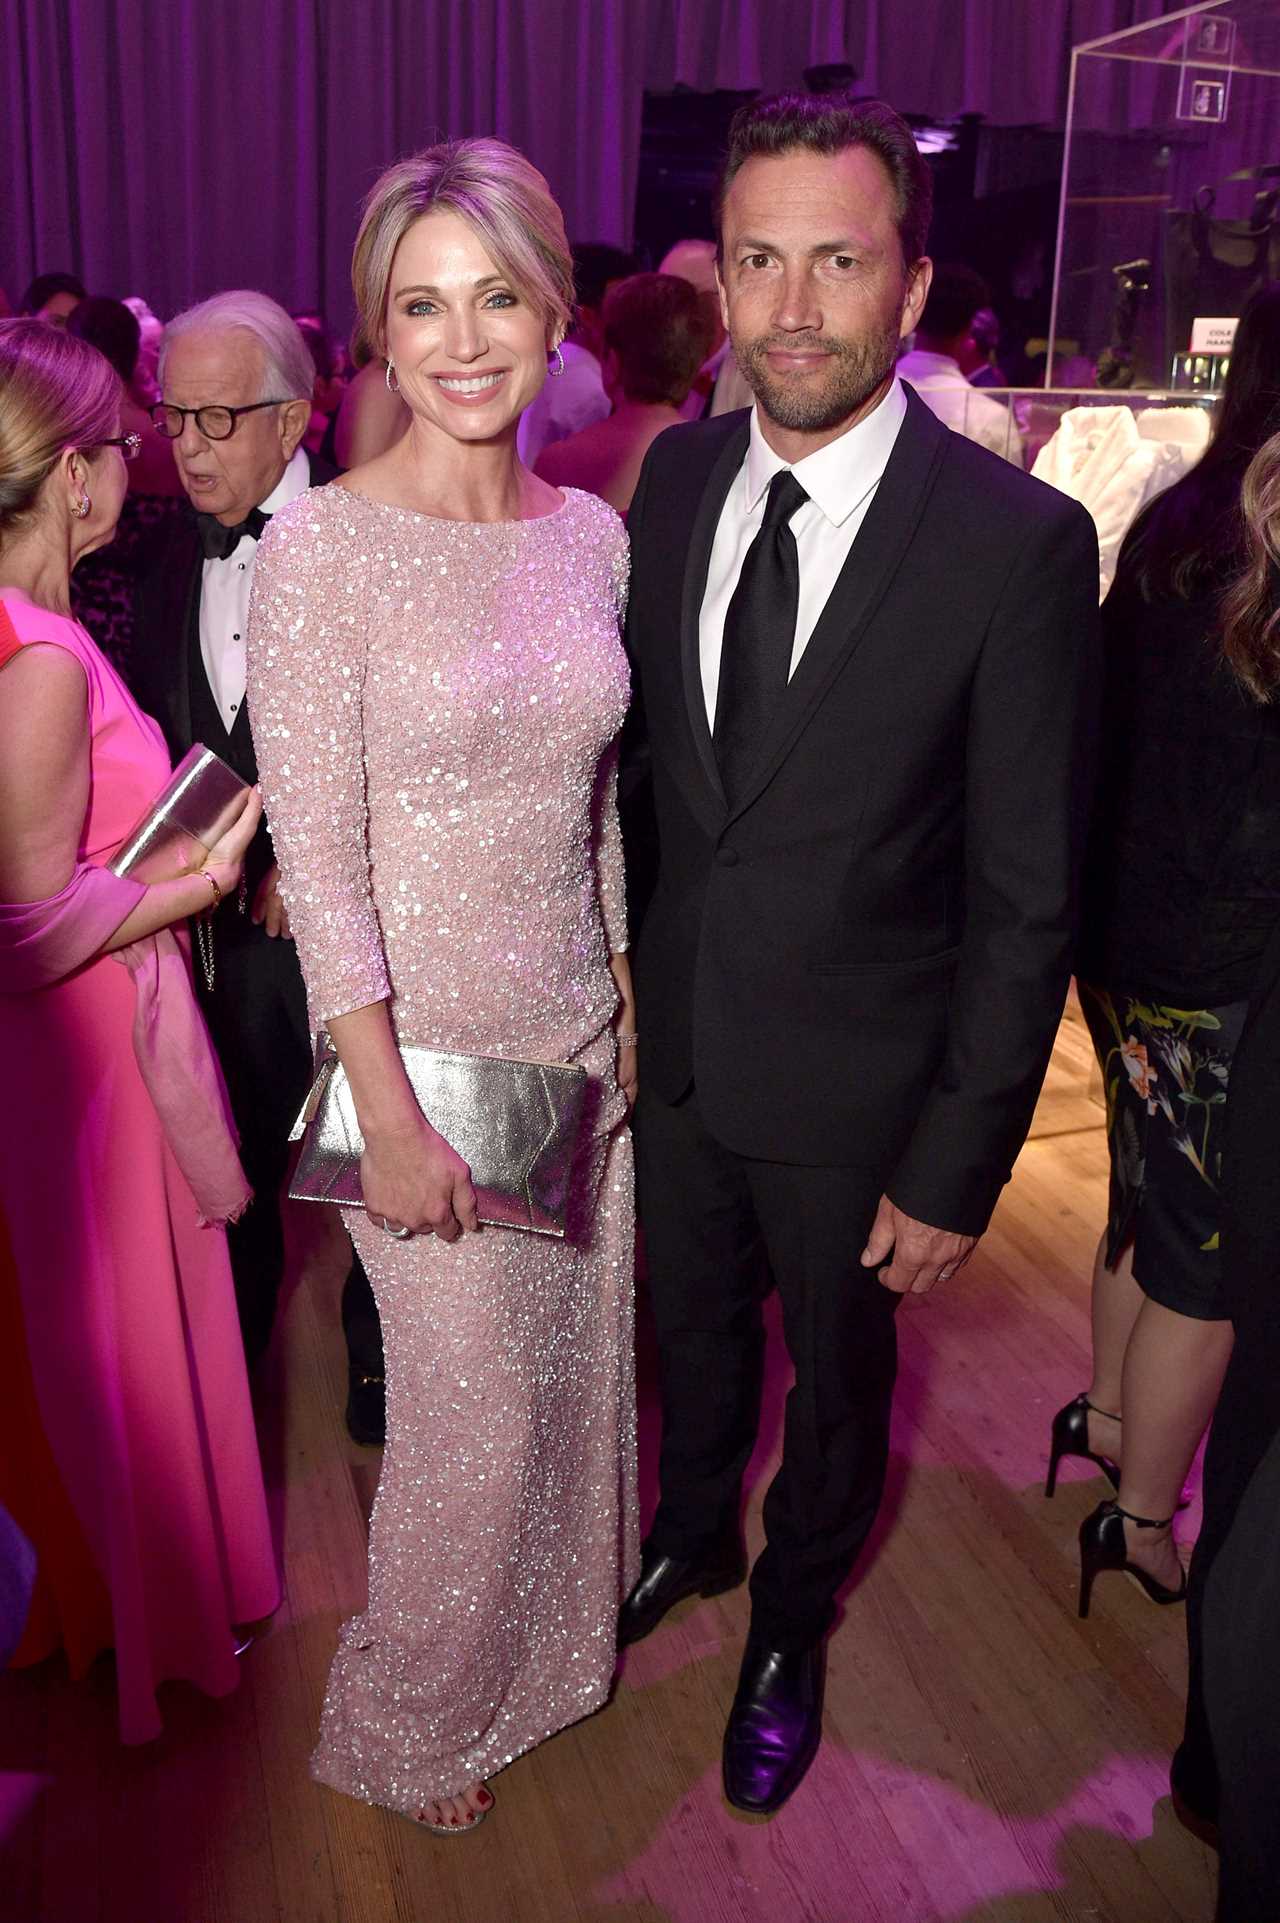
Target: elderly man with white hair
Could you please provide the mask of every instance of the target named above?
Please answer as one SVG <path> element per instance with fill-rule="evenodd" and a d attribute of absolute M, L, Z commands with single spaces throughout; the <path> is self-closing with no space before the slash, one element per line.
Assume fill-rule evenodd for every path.
<path fill-rule="evenodd" d="M 194 512 L 167 534 L 145 569 L 137 601 L 132 686 L 140 705 L 160 721 L 175 761 L 197 741 L 213 749 L 248 782 L 257 783 L 257 767 L 245 698 L 245 636 L 258 537 L 274 512 L 334 475 L 300 445 L 310 417 L 314 367 L 302 333 L 282 307 L 259 291 L 239 290 L 219 294 L 179 314 L 167 326 L 158 369 L 161 394 L 152 415 L 157 431 L 171 440 L 181 480 Z M 268 1346 L 285 1259 L 280 1200 L 291 1128 L 312 1077 L 306 996 L 282 901 L 269 834 L 265 822 L 246 859 L 246 913 L 225 912 L 211 923 L 212 980 L 197 969 L 202 1004 L 225 1074 L 255 1201 L 229 1237 L 242 1330 L 251 1366 Z M 357 1442 L 381 1442 L 383 1431 L 382 1349 L 376 1309 L 362 1268 L 354 1257 L 342 1304 L 350 1367 L 349 1429 Z"/>

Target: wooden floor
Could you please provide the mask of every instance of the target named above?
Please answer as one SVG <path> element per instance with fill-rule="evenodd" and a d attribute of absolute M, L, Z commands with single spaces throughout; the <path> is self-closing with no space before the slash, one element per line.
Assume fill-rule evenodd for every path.
<path fill-rule="evenodd" d="M 0 1678 L 0 1915 L 6 1923 L 927 1923 L 1207 1923 L 1213 1912 L 1214 1860 L 1172 1817 L 1164 1769 L 1178 1735 L 1185 1668 L 1183 1611 L 1156 1609 L 1120 1577 L 1102 1578 L 1088 1624 L 1075 1618 L 1075 1532 L 1103 1487 L 1079 1464 L 1051 1504 L 1042 1495 L 1049 1416 L 1087 1380 L 1087 1277 L 1105 1200 L 1105 1155 L 1087 1040 L 1073 1010 L 1064 1025 L 1035 1129 L 991 1230 L 963 1277 L 901 1315 L 902 1372 L 885 1511 L 831 1646 L 826 1742 L 801 1794 L 770 1824 L 736 1817 L 719 1794 L 719 1746 L 745 1624 L 745 1592 L 683 1608 L 626 1659 L 613 1705 L 516 1764 L 497 1781 L 498 1809 L 477 1835 L 444 1841 L 311 1784 L 305 1769 L 338 1622 L 363 1602 L 365 1526 L 379 1459 L 348 1444 L 341 1420 L 344 1362 L 337 1310 L 340 1264 L 334 1246 L 304 1248 L 261 1400 L 262 1439 L 287 1574 L 288 1602 L 244 1662 L 242 1689 L 219 1704 L 170 1688 L 164 1740 L 137 1752 L 117 1747 L 110 1662 L 74 1688 L 54 1669 Z M 758 1546 L 760 1495 L 777 1450 L 784 1379 L 773 1328 L 774 1358 L 747 1528 Z M 654 1441 L 652 1369 L 645 1366 L 643 1421 L 649 1463 Z"/>

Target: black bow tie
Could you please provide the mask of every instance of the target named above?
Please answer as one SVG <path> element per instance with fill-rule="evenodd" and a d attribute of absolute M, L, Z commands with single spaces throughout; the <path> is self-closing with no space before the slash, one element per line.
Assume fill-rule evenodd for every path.
<path fill-rule="evenodd" d="M 211 560 L 225 560 L 231 556 L 243 536 L 247 535 L 258 541 L 271 516 L 255 506 L 244 520 L 234 526 L 227 527 L 210 514 L 197 513 L 196 522 L 204 558 Z"/>

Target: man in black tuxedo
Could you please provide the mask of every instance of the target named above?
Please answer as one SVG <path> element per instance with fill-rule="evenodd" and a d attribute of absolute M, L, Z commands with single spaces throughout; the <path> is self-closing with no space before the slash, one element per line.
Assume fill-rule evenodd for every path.
<path fill-rule="evenodd" d="M 174 526 L 148 564 L 138 594 L 132 686 L 140 705 L 161 722 L 175 760 L 198 740 L 214 750 L 248 782 L 257 782 L 257 766 L 245 700 L 245 631 L 257 540 L 269 517 L 305 490 L 334 476 L 299 446 L 309 420 L 314 369 L 305 341 L 289 315 L 265 295 L 244 289 L 214 297 L 169 323 L 159 369 L 163 399 L 155 411 L 156 425 L 173 440 L 178 470 L 195 514 Z M 313 1070 L 305 992 L 282 901 L 270 838 L 264 822 L 248 853 L 241 915 L 229 908 L 210 924 L 213 982 L 196 965 L 197 989 L 225 1075 L 255 1202 L 228 1234 L 242 1330 L 250 1364 L 262 1355 L 270 1336 L 285 1258 L 280 1201 L 290 1130 L 304 1100 Z M 358 1442 L 381 1442 L 384 1430 L 381 1332 L 370 1286 L 355 1253 L 342 1304 L 351 1366 L 347 1424 Z"/>
<path fill-rule="evenodd" d="M 641 1064 L 636 1147 L 664 1401 L 660 1507 L 619 1626 L 624 1644 L 647 1634 L 678 1599 L 732 1588 L 746 1574 L 738 1505 L 760 1406 L 762 1264 L 777 1285 L 796 1382 L 787 1402 L 782 1466 L 765 1499 L 766 1547 L 751 1575 L 752 1624 L 724 1744 L 728 1799 L 758 1813 L 779 1808 L 807 1770 L 820 1740 L 824 1635 L 882 1495 L 896 1357 L 895 1306 L 959 1270 L 983 1231 L 1027 1131 L 1064 1000 L 1097 680 L 1097 547 L 1084 510 L 948 429 L 894 376 L 898 343 L 916 324 L 928 286 L 929 175 L 906 125 L 884 105 L 789 95 L 744 107 L 734 124 L 720 208 L 722 301 L 736 356 L 755 393 L 755 410 L 667 431 L 650 449 L 629 517 L 633 565 L 627 636 L 649 745 L 661 865 L 636 955 Z"/>

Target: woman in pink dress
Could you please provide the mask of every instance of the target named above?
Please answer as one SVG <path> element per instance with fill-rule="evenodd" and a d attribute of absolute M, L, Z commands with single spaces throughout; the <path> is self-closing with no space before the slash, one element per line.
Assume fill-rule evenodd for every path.
<path fill-rule="evenodd" d="M 109 1598 L 123 1740 L 141 1742 L 161 1732 L 155 1690 L 166 1679 L 188 1679 L 215 1696 L 237 1683 L 234 1624 L 256 1620 L 277 1606 L 278 1586 L 222 1224 L 248 1201 L 206 1038 L 195 1010 L 184 938 L 169 930 L 233 892 L 260 807 L 255 795 L 202 870 L 149 886 L 112 877 L 105 866 L 167 780 L 170 766 L 158 727 L 138 710 L 117 674 L 69 613 L 69 573 L 81 555 L 109 540 L 126 490 L 119 379 L 94 347 L 31 320 L 0 323 L 0 1057 L 6 1066 L 0 1204 L 11 1237 L 31 1380 L 57 1471 Z M 93 1652 L 72 1637 L 82 1666 Z"/>
<path fill-rule="evenodd" d="M 618 1607 L 636 1566 L 632 1301 L 634 1240 L 626 1091 L 634 1076 L 634 1033 L 611 745 L 626 711 L 629 678 L 617 631 L 628 563 L 624 530 L 604 502 L 531 476 L 516 456 L 517 420 L 543 383 L 568 319 L 573 276 L 561 217 L 540 174 L 503 142 L 473 139 L 439 146 L 393 167 L 373 189 L 355 251 L 354 277 L 366 339 L 402 392 L 410 426 L 393 448 L 278 515 L 261 542 L 250 617 L 249 685 L 258 763 L 314 1022 L 326 1024 L 346 1069 L 364 1140 L 362 1211 L 348 1220 L 378 1298 L 387 1354 L 387 1445 L 371 1528 L 368 1606 L 340 1634 L 313 1769 L 322 1782 L 454 1836 L 471 1832 L 493 1802 L 484 1781 L 525 1750 L 604 1703 L 612 1680 Z M 476 1224 L 476 1198 L 464 1160 L 419 1111 L 396 1042 L 585 1066 L 598 1098 L 583 1147 L 578 1221 L 566 1241 Z"/>

